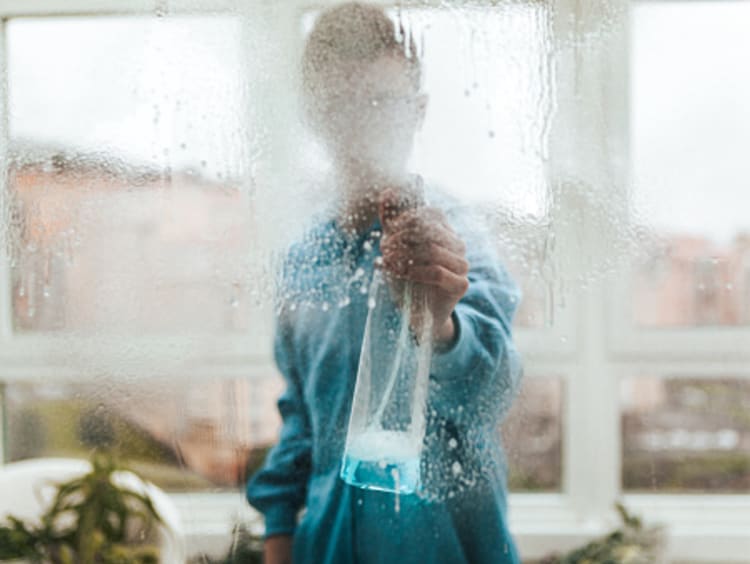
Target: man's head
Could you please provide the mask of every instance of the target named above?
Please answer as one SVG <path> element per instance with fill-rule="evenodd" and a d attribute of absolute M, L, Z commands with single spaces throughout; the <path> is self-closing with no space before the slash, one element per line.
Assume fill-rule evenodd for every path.
<path fill-rule="evenodd" d="M 336 158 L 359 162 L 367 168 L 377 169 L 384 174 L 397 173 L 404 169 L 410 153 L 414 134 L 424 116 L 426 97 L 420 93 L 421 67 L 413 42 L 407 40 L 402 28 L 396 26 L 381 8 L 365 4 L 347 3 L 320 14 L 308 39 L 302 62 L 303 95 L 307 116 L 313 128 Z"/>

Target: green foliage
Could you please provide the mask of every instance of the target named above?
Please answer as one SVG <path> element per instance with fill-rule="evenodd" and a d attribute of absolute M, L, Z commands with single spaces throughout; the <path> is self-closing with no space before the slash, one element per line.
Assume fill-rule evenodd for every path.
<path fill-rule="evenodd" d="M 146 542 L 154 527 L 161 520 L 149 496 L 117 487 L 112 481 L 112 474 L 119 469 L 110 455 L 95 453 L 92 458 L 92 472 L 59 485 L 54 499 L 38 526 L 31 526 L 11 516 L 7 525 L 0 526 L 0 560 L 24 558 L 36 563 L 69 564 L 157 564 L 159 560 L 159 548 Z M 133 541 L 134 531 L 143 540 Z"/>
<path fill-rule="evenodd" d="M 616 507 L 622 521 L 622 526 L 604 537 L 593 541 L 582 547 L 562 556 L 551 556 L 543 560 L 540 564 L 653 564 L 659 561 L 659 556 L 664 539 L 660 528 L 645 528 L 641 519 L 628 513 L 625 507 L 618 503 Z"/>
<path fill-rule="evenodd" d="M 33 532 L 22 522 L 16 518 L 10 517 L 8 526 L 0 526 L 0 560 L 31 558 L 36 555 L 36 548 L 37 540 Z"/>

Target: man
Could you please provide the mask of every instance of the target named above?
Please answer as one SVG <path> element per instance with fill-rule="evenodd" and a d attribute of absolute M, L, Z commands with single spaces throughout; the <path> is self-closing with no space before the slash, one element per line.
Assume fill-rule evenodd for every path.
<path fill-rule="evenodd" d="M 430 205 L 402 207 L 401 201 L 416 179 L 406 168 L 415 134 L 426 112 L 427 98 L 421 91 L 421 66 L 414 49 L 380 8 L 353 2 L 322 13 L 309 37 L 303 60 L 304 101 L 309 124 L 327 150 L 335 170 L 336 210 L 290 250 L 283 269 L 274 356 L 288 386 L 278 403 L 283 422 L 280 439 L 246 489 L 249 502 L 265 514 L 266 526 L 266 563 L 392 563 L 498 564 L 520 562 L 507 526 L 505 467 L 497 426 L 516 393 L 521 376 L 520 362 L 511 338 L 511 324 L 520 294 L 493 252 L 487 238 L 469 225 L 467 215 L 431 186 L 424 188 Z M 423 489 L 419 495 L 400 495 L 357 488 L 340 480 L 339 474 L 367 310 L 366 282 L 379 255 L 391 285 L 411 281 L 426 291 L 433 319 L 435 351 L 431 364 L 426 436 L 422 455 Z M 307 509 L 298 524 L 298 511 Z"/>

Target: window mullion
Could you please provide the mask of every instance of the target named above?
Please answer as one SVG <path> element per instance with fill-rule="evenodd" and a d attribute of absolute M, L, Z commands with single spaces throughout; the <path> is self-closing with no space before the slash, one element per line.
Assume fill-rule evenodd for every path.
<path fill-rule="evenodd" d="M 9 211 L 7 200 L 9 196 L 7 179 L 8 173 L 8 103 L 6 51 L 6 20 L 0 17 L 0 164 L 0 221 L 2 225 L 0 229 L 0 349 L 6 344 L 11 336 L 12 305 L 11 298 L 11 283 L 8 257 L 10 245 L 7 215 Z M 0 467 L 4 464 L 5 458 L 6 431 L 5 384 L 0 380 Z"/>
<path fill-rule="evenodd" d="M 628 3 L 622 0 L 604 5 L 594 0 L 554 0 L 554 14 L 571 16 L 555 18 L 555 41 L 559 45 L 556 72 L 556 91 L 557 109 L 550 138 L 550 173 L 554 192 L 556 237 L 560 251 L 558 275 L 568 308 L 575 310 L 577 354 L 574 372 L 570 376 L 566 393 L 565 482 L 571 505 L 578 519 L 588 523 L 603 523 L 609 518 L 619 493 L 619 428 L 618 383 L 615 367 L 607 355 L 604 305 L 610 297 L 605 276 L 600 271 L 613 249 L 607 238 L 618 231 L 616 224 L 604 226 L 602 222 L 624 221 L 627 216 L 626 178 L 627 134 L 627 30 Z M 600 212 L 600 202 L 606 202 L 609 212 L 605 218 Z"/>
<path fill-rule="evenodd" d="M 9 125 L 8 114 L 8 102 L 6 46 L 6 20 L 0 17 L 0 162 L 2 166 L 0 170 L 0 220 L 4 226 L 0 229 L 0 347 L 12 337 L 12 318 L 11 281 L 9 263 L 11 244 L 11 234 L 9 226 L 10 212 L 10 194 L 8 188 Z"/>

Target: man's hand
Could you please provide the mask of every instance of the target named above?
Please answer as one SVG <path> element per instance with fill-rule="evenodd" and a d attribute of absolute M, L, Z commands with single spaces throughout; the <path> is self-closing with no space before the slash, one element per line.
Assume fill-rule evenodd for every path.
<path fill-rule="evenodd" d="M 265 539 L 264 544 L 264 564 L 292 564 L 292 551 L 293 537 L 289 535 L 275 535 Z"/>
<path fill-rule="evenodd" d="M 451 315 L 455 306 L 468 289 L 469 281 L 467 277 L 469 265 L 465 258 L 465 245 L 450 227 L 444 214 L 438 209 L 424 206 L 404 210 L 399 208 L 398 193 L 393 190 L 386 190 L 381 194 L 379 212 L 383 233 L 381 251 L 385 270 L 395 278 L 419 283 L 427 293 L 427 302 L 433 317 L 435 338 L 440 342 L 450 342 L 455 334 Z"/>

